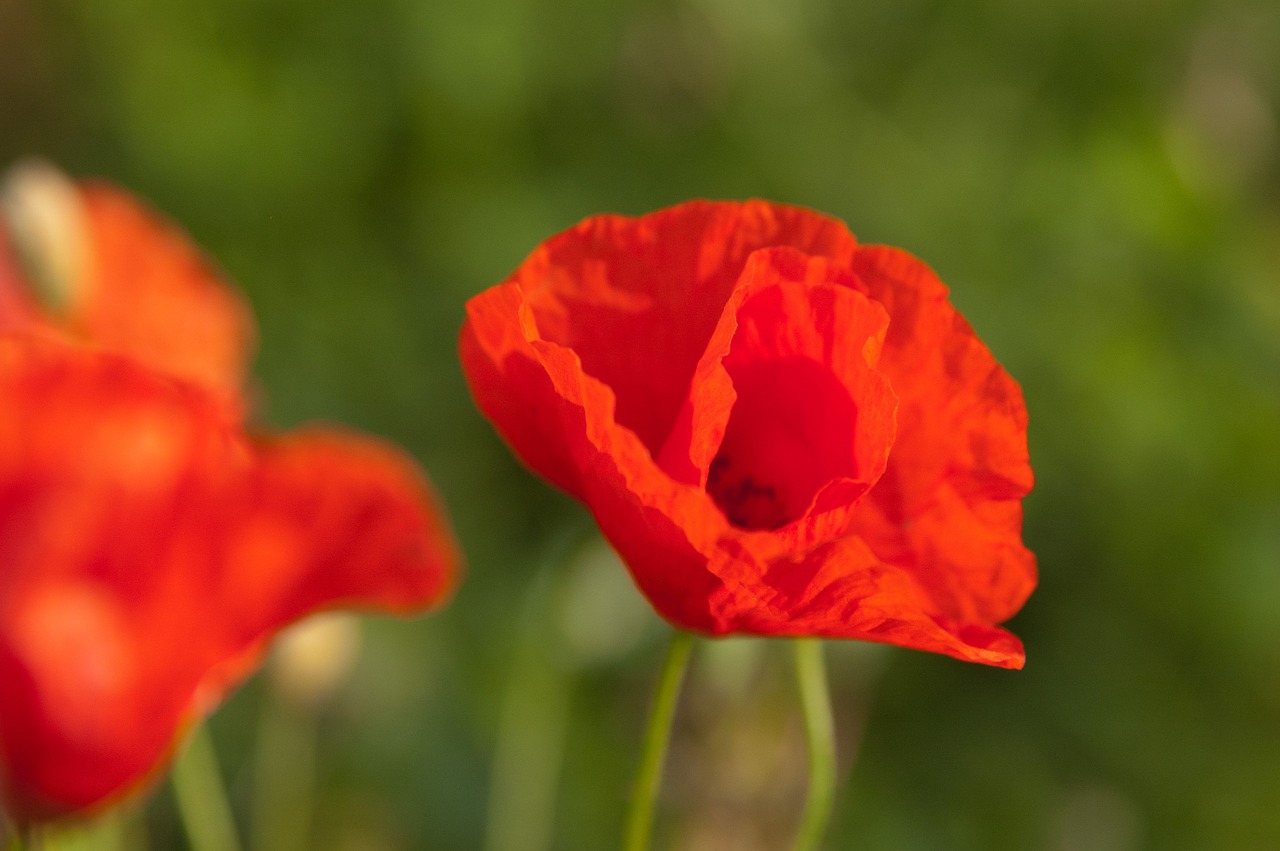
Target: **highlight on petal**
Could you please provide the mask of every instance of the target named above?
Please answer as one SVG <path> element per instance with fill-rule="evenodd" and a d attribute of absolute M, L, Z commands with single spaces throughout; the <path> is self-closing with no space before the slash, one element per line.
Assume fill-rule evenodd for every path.
<path fill-rule="evenodd" d="M 883 641 L 1004 667 L 1022 665 L 1021 643 L 996 625 L 1014 613 L 1034 585 L 1034 559 L 1020 541 L 1020 499 L 1029 488 L 1024 405 L 1015 385 L 946 300 L 946 291 L 918 260 L 888 249 L 860 247 L 841 223 L 808 210 L 758 202 L 691 202 L 638 218 L 597 216 L 545 241 L 504 283 L 471 299 L 460 342 L 463 367 L 477 404 L 526 465 L 585 503 L 655 609 L 680 627 L 714 634 L 819 635 Z"/>
<path fill-rule="evenodd" d="M 290 622 L 316 610 L 340 606 L 407 612 L 438 604 L 457 581 L 457 549 L 423 477 L 403 454 L 367 438 L 318 429 L 250 442 L 227 420 L 221 404 L 200 389 L 154 373 L 137 362 L 42 338 L 0 334 L 0 502 L 0 680 L 6 693 L 0 707 L 0 790 L 12 815 L 26 822 L 102 805 L 144 782 L 167 756 L 178 733 L 208 710 L 256 664 L 266 639 Z"/>

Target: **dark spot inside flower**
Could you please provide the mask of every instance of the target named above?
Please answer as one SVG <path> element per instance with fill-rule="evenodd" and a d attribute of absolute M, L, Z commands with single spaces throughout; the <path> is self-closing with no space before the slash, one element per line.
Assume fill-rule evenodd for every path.
<path fill-rule="evenodd" d="M 737 395 L 719 451 L 709 467 L 706 490 L 732 523 L 745 529 L 777 529 L 801 517 L 820 488 L 834 478 L 853 474 L 852 449 L 857 410 L 847 392 L 825 366 L 803 358 L 733 364 L 731 373 Z"/>
<path fill-rule="evenodd" d="M 722 452 L 711 463 L 708 476 L 707 491 L 733 524 L 746 529 L 777 529 L 791 520 L 786 506 L 781 502 L 776 488 L 772 485 L 758 481 L 745 472 L 741 466 L 735 467 L 731 457 Z"/>

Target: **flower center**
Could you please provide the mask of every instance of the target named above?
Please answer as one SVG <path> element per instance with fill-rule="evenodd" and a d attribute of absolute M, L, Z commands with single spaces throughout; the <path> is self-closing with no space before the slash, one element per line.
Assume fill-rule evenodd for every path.
<path fill-rule="evenodd" d="M 730 370 L 737 396 L 721 445 L 708 470 L 707 491 L 732 523 L 745 529 L 770 530 L 779 528 L 803 516 L 819 489 L 834 478 L 857 474 L 853 450 L 857 411 L 848 391 L 826 367 L 805 357 L 739 364 Z"/>

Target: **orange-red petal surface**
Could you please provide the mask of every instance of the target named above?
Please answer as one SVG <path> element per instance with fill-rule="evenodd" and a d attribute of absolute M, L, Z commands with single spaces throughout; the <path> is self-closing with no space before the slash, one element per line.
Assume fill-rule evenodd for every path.
<path fill-rule="evenodd" d="M 254 322 L 245 301 L 221 279 L 201 252 L 181 230 L 123 191 L 104 183 L 73 184 L 46 164 L 19 165 L 7 181 L 0 237 L 0 328 L 61 333 L 79 341 L 138 360 L 156 370 L 203 386 L 240 412 L 247 364 L 254 345 Z"/>
<path fill-rule="evenodd" d="M 907 568 L 943 614 L 960 620 L 999 623 L 1015 614 L 1037 582 L 1034 555 L 1021 543 L 1021 499 L 1034 484 L 1026 444 L 1027 414 L 1021 390 L 947 299 L 947 289 L 925 264 L 905 252 L 887 247 L 861 248 L 852 264 L 869 295 L 884 304 L 893 317 L 880 364 L 900 397 L 899 432 L 886 474 L 868 499 L 867 510 L 856 515 L 853 530 L 885 558 Z"/>
<path fill-rule="evenodd" d="M 333 430 L 311 429 L 281 437 L 250 438 L 243 430 L 245 369 L 255 336 L 250 311 L 180 231 L 121 191 L 101 184 L 73 185 L 49 166 L 21 166 L 6 183 L 0 225 L 0 793 L 11 816 L 25 823 L 101 806 L 143 783 L 161 768 L 182 729 L 212 709 L 256 665 L 266 642 L 278 630 L 313 611 L 341 606 L 393 612 L 417 611 L 443 601 L 456 581 L 458 553 L 438 502 L 413 462 L 380 442 Z"/>
<path fill-rule="evenodd" d="M 471 299 L 459 349 L 476 403 L 528 466 L 585 502 L 657 611 L 679 626 L 714 634 L 825 635 L 884 641 L 1005 667 L 1022 665 L 1021 643 L 996 625 L 1014 612 L 1034 584 L 1034 561 L 1020 542 L 1020 499 L 1030 487 L 1022 397 L 920 263 L 889 262 L 906 254 L 859 245 L 840 222 L 805 210 L 769 204 L 692 202 L 636 219 L 598 216 L 548 240 L 503 284 Z"/>
<path fill-rule="evenodd" d="M 136 362 L 44 339 L 7 335 L 0 339 L 0 608 L 0 781 L 9 810 L 20 820 L 37 820 L 99 804 L 135 786 L 154 771 L 185 724 L 207 711 L 250 669 L 263 640 L 292 621 L 318 609 L 342 605 L 407 612 L 440 601 L 456 581 L 456 548 L 419 473 L 406 457 L 369 439 L 318 430 L 255 443 L 228 424 L 219 403 L 198 388 L 157 375 Z"/>
<path fill-rule="evenodd" d="M 224 282 L 184 233 L 124 193 L 107 184 L 90 183 L 81 190 L 90 240 L 90 270 L 83 299 L 70 319 L 72 327 L 105 348 L 116 350 L 177 376 L 200 384 L 234 398 L 242 392 L 246 378 L 246 367 L 254 345 L 253 321 L 244 300 Z"/>

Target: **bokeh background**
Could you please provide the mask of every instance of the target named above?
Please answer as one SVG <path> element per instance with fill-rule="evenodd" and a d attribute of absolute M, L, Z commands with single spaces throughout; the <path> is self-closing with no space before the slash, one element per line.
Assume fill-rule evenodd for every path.
<path fill-rule="evenodd" d="M 877 0 L 468 0 L 184 0 L 0 0 L 0 163 L 33 154 L 131 188 L 184 225 L 251 298 L 262 330 L 257 368 L 263 421 L 281 427 L 321 417 L 399 440 L 423 462 L 448 501 L 470 565 L 451 607 L 418 621 L 365 620 L 354 671 L 328 699 L 291 704 L 270 674 L 252 679 L 210 725 L 235 816 L 245 837 L 270 835 L 272 818 L 312 849 L 539 851 L 614 848 L 666 628 L 639 599 L 580 509 L 520 469 L 471 405 L 453 352 L 466 298 L 503 278 L 542 239 L 597 211 L 639 214 L 692 197 L 761 197 L 811 206 L 845 219 L 862 240 L 902 245 L 935 266 L 959 307 L 1026 391 L 1038 485 L 1026 502 L 1026 540 L 1040 557 L 1041 586 L 1010 627 L 1027 642 L 1027 669 L 1008 673 L 921 653 L 859 644 L 829 644 L 844 780 L 828 848 L 1096 851 L 1280 848 L 1280 7 L 1270 0 Z M 702 851 L 784 848 L 803 795 L 804 754 L 785 644 L 735 640 L 700 644 L 687 684 L 658 823 L 658 847 Z M 169 786 L 161 784 L 122 829 L 130 847 L 185 848 Z"/>

